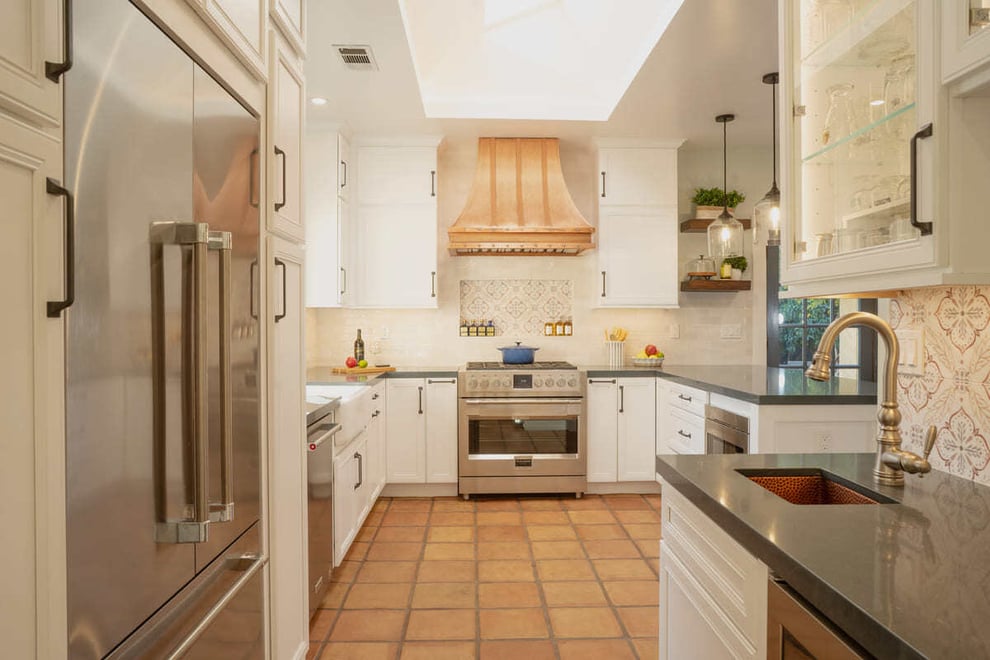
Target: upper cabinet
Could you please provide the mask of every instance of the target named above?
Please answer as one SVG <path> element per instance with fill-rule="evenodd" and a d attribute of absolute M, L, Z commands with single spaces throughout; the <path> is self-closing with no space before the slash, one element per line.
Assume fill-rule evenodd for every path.
<path fill-rule="evenodd" d="M 305 145 L 305 206 L 307 251 L 311 258 L 306 260 L 306 307 L 334 307 L 344 304 L 347 287 L 347 259 L 345 227 L 348 215 L 348 202 L 342 193 L 346 188 L 346 166 L 349 150 L 346 139 L 335 127 L 313 127 L 307 130 Z"/>
<path fill-rule="evenodd" d="M 269 229 L 296 241 L 302 241 L 304 236 L 302 205 L 303 197 L 302 172 L 302 162 L 305 103 L 305 87 L 301 63 L 276 32 L 272 30 L 271 37 L 272 56 L 269 82 L 268 117 L 269 137 L 268 150 L 269 195 L 267 201 L 273 212 L 269 214 Z"/>
<path fill-rule="evenodd" d="M 599 234 L 596 300 L 601 307 L 676 307 L 678 303 L 678 283 L 677 144 L 650 145 L 622 142 L 602 142 L 599 154 Z"/>
<path fill-rule="evenodd" d="M 0 107 L 38 126 L 57 127 L 61 122 L 61 92 L 59 77 L 55 70 L 70 57 L 69 46 L 66 41 L 67 33 L 63 28 L 61 8 L 64 4 L 59 0 L 9 0 L 4 2 L 0 34 Z"/>
<path fill-rule="evenodd" d="M 943 0 L 942 5 L 942 57 L 941 66 L 942 80 L 946 83 L 954 82 L 967 74 L 978 73 L 985 84 L 990 77 L 990 17 L 990 3 L 985 0 Z"/>
<path fill-rule="evenodd" d="M 305 56 L 306 28 L 306 0 L 268 0 L 269 10 L 274 23 L 300 56 Z"/>
<path fill-rule="evenodd" d="M 267 52 L 266 43 L 267 19 L 266 0 L 187 0 L 203 17 L 211 27 L 231 49 L 241 62 L 246 65 L 257 78 L 263 80 L 267 78 L 266 56 Z"/>

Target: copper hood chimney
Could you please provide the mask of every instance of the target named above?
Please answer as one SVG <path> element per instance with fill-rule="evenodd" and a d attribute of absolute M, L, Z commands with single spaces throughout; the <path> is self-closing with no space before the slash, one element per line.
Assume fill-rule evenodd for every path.
<path fill-rule="evenodd" d="M 479 138 L 478 160 L 474 183 L 465 208 L 448 231 L 449 251 L 452 255 L 574 255 L 593 247 L 592 236 L 595 230 L 584 218 L 575 206 L 562 175 L 558 138 Z"/>

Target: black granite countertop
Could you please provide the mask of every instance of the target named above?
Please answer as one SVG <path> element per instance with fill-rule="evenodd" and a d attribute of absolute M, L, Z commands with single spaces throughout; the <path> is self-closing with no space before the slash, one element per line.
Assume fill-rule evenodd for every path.
<path fill-rule="evenodd" d="M 826 382 L 817 382 L 806 378 L 801 369 L 784 369 L 753 365 L 665 365 L 661 368 L 628 366 L 617 369 L 604 366 L 587 366 L 581 368 L 587 371 L 589 377 L 629 377 L 654 375 L 697 388 L 760 405 L 804 405 L 827 404 L 871 405 L 876 403 L 876 383 L 849 378 L 834 378 Z"/>
<path fill-rule="evenodd" d="M 666 483 L 681 493 L 828 618 L 878 658 L 918 658 L 961 659 L 990 657 L 990 505 L 990 488 L 936 470 L 922 478 L 907 474 L 905 488 L 875 486 L 872 479 L 873 454 L 738 455 L 658 456 L 655 467 Z M 821 468 L 896 500 L 896 504 L 800 506 L 784 501 L 735 471 L 739 468 L 778 468 L 783 467 Z"/>

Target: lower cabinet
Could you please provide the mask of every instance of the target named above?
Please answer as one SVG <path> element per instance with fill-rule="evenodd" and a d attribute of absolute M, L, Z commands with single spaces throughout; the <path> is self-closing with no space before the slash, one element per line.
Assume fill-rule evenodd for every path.
<path fill-rule="evenodd" d="M 656 435 L 655 378 L 589 378 L 587 391 L 588 423 L 588 482 L 654 481 L 655 477 Z"/>
<path fill-rule="evenodd" d="M 455 483 L 457 479 L 457 389 L 456 378 L 388 378 L 388 414 L 386 419 L 387 483 Z"/>
<path fill-rule="evenodd" d="M 659 660 L 677 660 L 762 659 L 767 657 L 767 592 L 768 568 L 671 487 L 663 483 L 662 539 L 660 553 L 660 593 Z"/>

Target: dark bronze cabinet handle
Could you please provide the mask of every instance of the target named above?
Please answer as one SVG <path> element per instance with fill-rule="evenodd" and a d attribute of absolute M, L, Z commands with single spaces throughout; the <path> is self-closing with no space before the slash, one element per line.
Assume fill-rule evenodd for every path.
<path fill-rule="evenodd" d="M 602 182 L 602 188 L 601 197 L 604 198 L 606 197 L 606 172 L 602 170 L 601 174 Z"/>
<path fill-rule="evenodd" d="M 624 413 L 624 386 L 619 386 L 620 403 L 619 404 L 619 413 Z"/>
<path fill-rule="evenodd" d="M 45 61 L 45 74 L 48 79 L 57 83 L 61 75 L 70 70 L 73 64 L 72 59 L 72 0 L 64 0 L 63 28 L 64 50 L 64 60 L 60 62 Z"/>
<path fill-rule="evenodd" d="M 606 297 L 606 271 L 601 271 L 602 283 L 602 288 L 601 297 Z"/>
<path fill-rule="evenodd" d="M 614 384 L 617 382 L 616 379 L 597 379 L 589 378 L 589 384 L 601 383 Z"/>
<path fill-rule="evenodd" d="M 52 178 L 46 178 L 46 192 L 51 195 L 61 196 L 65 198 L 65 232 L 64 257 L 65 261 L 64 268 L 65 273 L 64 292 L 65 299 L 58 301 L 47 301 L 47 318 L 57 318 L 61 315 L 61 311 L 74 304 L 75 276 L 74 249 L 74 201 L 71 193 Z"/>
<path fill-rule="evenodd" d="M 431 271 L 431 297 L 436 298 L 436 271 Z"/>
<path fill-rule="evenodd" d="M 456 384 L 456 379 L 428 379 L 426 384 Z"/>
<path fill-rule="evenodd" d="M 256 148 L 251 151 L 249 158 L 249 203 L 251 207 L 258 208 L 260 201 L 256 201 L 256 179 L 255 163 L 260 151 Z"/>
<path fill-rule="evenodd" d="M 346 270 L 344 267 L 340 267 L 341 276 L 341 283 L 340 294 L 345 294 L 347 289 L 346 284 L 347 280 L 346 279 Z"/>
<path fill-rule="evenodd" d="M 347 183 L 347 162 L 342 160 L 341 159 L 340 163 L 343 167 L 342 180 L 340 187 L 342 188 L 346 187 Z"/>
<path fill-rule="evenodd" d="M 436 197 L 436 171 L 432 169 L 431 174 L 431 197 Z"/>
<path fill-rule="evenodd" d="M 274 147 L 274 153 L 276 157 L 281 157 L 282 161 L 282 187 L 281 202 L 276 202 L 274 205 L 274 210 L 278 211 L 286 205 L 286 192 L 287 188 L 286 173 L 286 153 L 276 145 Z"/>
<path fill-rule="evenodd" d="M 690 396 L 686 396 L 682 394 L 678 394 L 678 398 L 685 401 L 690 402 L 694 399 Z"/>
<path fill-rule="evenodd" d="M 423 414 L 423 386 L 418 386 L 418 414 Z"/>
<path fill-rule="evenodd" d="M 363 483 L 363 457 L 361 453 L 355 452 L 354 457 L 358 461 L 357 465 L 358 475 L 358 482 L 354 486 L 354 490 L 357 490 Z"/>
<path fill-rule="evenodd" d="M 283 310 L 281 314 L 276 314 L 274 318 L 276 323 L 283 319 L 287 314 L 287 271 L 285 262 L 276 257 L 274 261 L 276 268 L 281 267 L 283 272 L 282 289 Z"/>
<path fill-rule="evenodd" d="M 933 231 L 933 227 L 932 222 L 919 222 L 917 218 L 917 187 L 916 183 L 918 174 L 917 169 L 917 142 L 921 139 L 928 138 L 933 135 L 933 126 L 930 122 L 913 135 L 910 142 L 910 221 L 912 226 L 918 228 L 922 235 L 931 235 Z"/>
<path fill-rule="evenodd" d="M 681 436 L 689 439 L 693 436 L 690 433 L 686 433 L 682 430 L 678 430 L 677 433 Z"/>
<path fill-rule="evenodd" d="M 249 311 L 251 317 L 258 320 L 258 315 L 255 306 L 255 270 L 258 265 L 258 261 L 252 261 L 249 270 L 249 290 L 250 294 Z"/>

